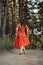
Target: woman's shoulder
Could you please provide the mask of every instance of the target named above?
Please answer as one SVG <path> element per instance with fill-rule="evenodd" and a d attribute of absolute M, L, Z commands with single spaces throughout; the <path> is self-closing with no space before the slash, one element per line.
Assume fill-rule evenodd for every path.
<path fill-rule="evenodd" d="M 25 25 L 26 28 L 29 28 L 27 27 L 29 26 Z"/>
<path fill-rule="evenodd" d="M 20 27 L 21 25 L 19 22 L 16 27 Z"/>
<path fill-rule="evenodd" d="M 29 25 L 25 25 L 26 30 L 27 29 L 31 29 L 27 26 Z"/>

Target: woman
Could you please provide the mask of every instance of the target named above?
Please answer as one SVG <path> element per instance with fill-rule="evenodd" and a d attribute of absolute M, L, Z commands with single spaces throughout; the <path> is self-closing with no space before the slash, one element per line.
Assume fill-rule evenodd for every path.
<path fill-rule="evenodd" d="M 13 45 L 17 47 L 18 48 L 20 48 L 20 54 L 24 53 L 25 55 L 25 46 L 30 45 L 30 42 L 28 38 L 28 32 L 29 28 L 28 27 L 24 22 L 25 21 L 21 21 L 18 25 L 17 23 L 16 30 L 16 37 L 15 37 Z M 24 32 L 27 31 L 27 34 Z"/>

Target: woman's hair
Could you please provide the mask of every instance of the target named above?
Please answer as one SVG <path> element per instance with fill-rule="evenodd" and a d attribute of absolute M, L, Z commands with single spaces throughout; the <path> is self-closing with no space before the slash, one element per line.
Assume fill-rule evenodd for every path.
<path fill-rule="evenodd" d="M 27 22 L 23 19 L 20 20 L 21 25 L 25 25 L 26 23 Z"/>

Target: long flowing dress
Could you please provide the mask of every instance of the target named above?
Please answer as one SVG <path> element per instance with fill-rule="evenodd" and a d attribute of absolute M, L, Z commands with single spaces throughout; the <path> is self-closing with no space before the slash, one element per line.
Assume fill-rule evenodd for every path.
<path fill-rule="evenodd" d="M 14 40 L 14 41 L 13 45 L 18 48 L 22 48 L 20 47 L 24 46 L 30 45 L 30 42 L 28 37 L 25 32 L 24 30 L 23 32 L 21 24 L 18 24 L 17 27 L 18 28 L 18 32 Z M 26 26 L 25 24 L 24 29 L 25 30 L 29 29 L 27 25 Z"/>

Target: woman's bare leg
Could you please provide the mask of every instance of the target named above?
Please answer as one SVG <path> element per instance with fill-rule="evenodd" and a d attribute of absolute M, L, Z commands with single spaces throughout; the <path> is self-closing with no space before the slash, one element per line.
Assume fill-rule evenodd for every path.
<path fill-rule="evenodd" d="M 23 47 L 24 49 L 23 45 L 20 50 L 20 54 L 24 53 L 23 52 Z"/>
<path fill-rule="evenodd" d="M 25 55 L 25 47 L 23 47 L 23 51 Z"/>

